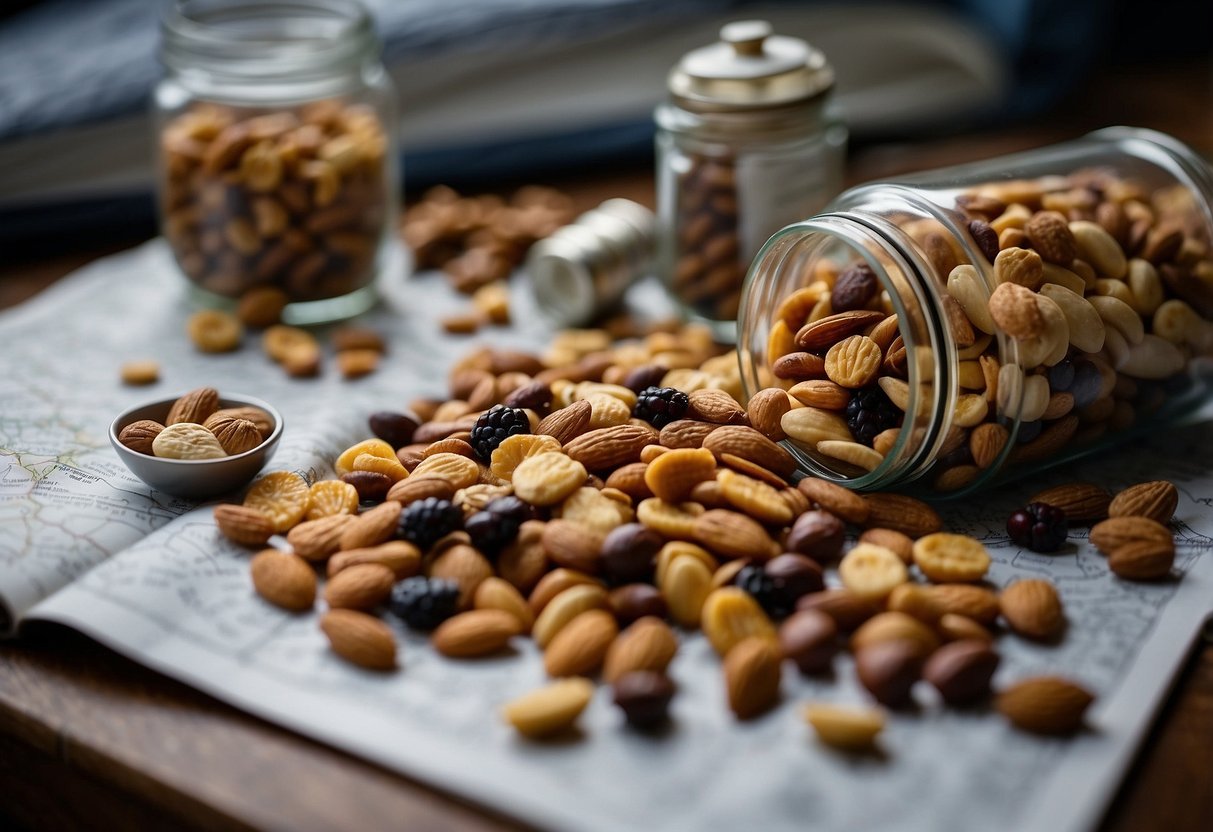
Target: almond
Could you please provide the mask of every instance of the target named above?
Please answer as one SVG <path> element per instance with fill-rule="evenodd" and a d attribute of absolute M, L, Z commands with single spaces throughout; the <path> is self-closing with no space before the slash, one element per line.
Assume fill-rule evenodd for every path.
<path fill-rule="evenodd" d="M 374 546 L 350 549 L 338 552 L 327 561 L 327 576 L 331 578 L 347 568 L 360 564 L 369 563 L 379 564 L 391 569 L 398 581 L 419 574 L 421 567 L 421 552 L 414 544 L 403 540 L 393 540 Z"/>
<path fill-rule="evenodd" d="M 601 585 L 594 583 L 572 585 L 562 591 L 541 609 L 532 628 L 532 636 L 536 644 L 542 649 L 546 649 L 563 628 L 586 611 L 605 608 L 608 604 L 606 591 Z M 532 609 L 536 608 L 532 599 Z"/>
<path fill-rule="evenodd" d="M 602 565 L 602 551 L 605 535 L 598 530 L 581 523 L 562 519 L 556 519 L 547 523 L 542 535 L 542 546 L 549 560 L 559 566 L 585 573 L 592 574 L 599 572 Z"/>
<path fill-rule="evenodd" d="M 1081 727 L 1085 712 L 1094 699 L 1093 694 L 1069 680 L 1053 676 L 1041 676 L 1022 680 L 1002 692 L 997 699 L 997 709 L 1017 728 L 1033 733 L 1049 735 L 1060 735 L 1072 733 Z"/>
<path fill-rule="evenodd" d="M 255 590 L 262 598 L 279 607 L 292 611 L 310 610 L 314 603 L 317 584 L 315 573 L 307 563 L 297 556 L 273 549 L 267 549 L 254 556 L 250 563 L 251 578 Z"/>
<path fill-rule="evenodd" d="M 662 446 L 670 449 L 687 448 L 700 448 L 708 435 L 716 430 L 721 426 L 689 419 L 684 419 L 669 423 L 662 428 L 659 435 L 659 441 Z"/>
<path fill-rule="evenodd" d="M 1109 555 L 1122 546 L 1129 543 L 1150 542 L 1162 545 L 1174 545 L 1172 534 L 1166 526 L 1145 517 L 1127 516 L 1111 518 L 1095 525 L 1091 530 L 1089 539 L 1104 555 Z"/>
<path fill-rule="evenodd" d="M 880 612 L 880 607 L 876 601 L 864 597 L 846 588 L 835 588 L 812 593 L 801 598 L 797 605 L 797 610 L 816 609 L 826 613 L 834 620 L 840 630 L 846 632 L 853 631 L 865 621 Z"/>
<path fill-rule="evenodd" d="M 529 594 L 528 603 L 534 615 L 539 616 L 551 601 L 568 589 L 579 585 L 593 585 L 605 591 L 604 584 L 598 579 L 590 575 L 570 569 L 558 568 L 542 574 Z M 540 521 L 527 521 L 538 524 Z"/>
<path fill-rule="evenodd" d="M 228 539 L 245 546 L 264 546 L 274 532 L 273 523 L 267 515 L 258 509 L 236 504 L 220 504 L 213 509 L 213 516 L 219 530 Z"/>
<path fill-rule="evenodd" d="M 452 580 L 460 586 L 460 609 L 469 608 L 474 592 L 483 580 L 493 575 L 493 567 L 481 553 L 471 546 L 464 543 L 456 543 L 445 550 L 431 561 L 426 571 L 427 576 Z"/>
<path fill-rule="evenodd" d="M 357 516 L 343 528 L 339 540 L 339 549 L 343 551 L 373 547 L 386 542 L 392 537 L 396 530 L 403 504 L 394 500 L 388 500 Z"/>
<path fill-rule="evenodd" d="M 717 428 L 703 440 L 703 447 L 712 452 L 719 460 L 723 454 L 731 454 L 748 460 L 786 479 L 791 477 L 797 467 L 795 458 L 785 449 L 750 427 L 732 425 Z"/>
<path fill-rule="evenodd" d="M 468 658 L 484 656 L 499 651 L 507 645 L 510 638 L 522 632 L 521 624 L 515 616 L 503 610 L 493 609 L 478 609 L 453 616 L 441 624 L 431 635 L 431 643 L 439 653 L 452 658 Z"/>
<path fill-rule="evenodd" d="M 743 640 L 730 650 L 723 663 L 724 675 L 729 706 L 739 720 L 749 719 L 762 714 L 774 706 L 778 702 L 781 677 L 781 652 L 774 638 L 752 637 Z"/>
<path fill-rule="evenodd" d="M 1042 491 L 1030 498 L 1029 502 L 1041 502 L 1063 510 L 1066 514 L 1067 520 L 1072 523 L 1080 523 L 1098 521 L 1107 517 L 1111 496 L 1105 488 L 1089 483 L 1072 483 L 1058 486 Z"/>
<path fill-rule="evenodd" d="M 637 620 L 617 637 L 608 650 L 604 661 L 603 680 L 611 684 L 627 673 L 640 670 L 647 671 L 664 672 L 678 650 L 678 641 L 671 628 L 661 619 L 649 615 Z"/>
<path fill-rule="evenodd" d="M 714 509 L 705 512 L 694 519 L 692 528 L 695 539 L 702 545 L 719 555 L 732 558 L 749 558 L 757 560 L 767 560 L 777 554 L 779 547 L 769 536 L 763 526 L 744 514 L 733 511 Z"/>
<path fill-rule="evenodd" d="M 806 406 L 823 408 L 829 410 L 844 410 L 853 397 L 851 391 L 833 381 L 816 379 L 800 382 L 789 389 L 786 394 L 791 396 Z"/>
<path fill-rule="evenodd" d="M 835 344 L 851 336 L 859 333 L 886 317 L 884 312 L 861 310 L 853 310 L 834 314 L 806 324 L 797 332 L 795 340 L 799 348 L 812 352 L 826 350 Z"/>
<path fill-rule="evenodd" d="M 406 506 L 414 502 L 431 497 L 448 500 L 452 499 L 457 489 L 454 484 L 443 478 L 436 476 L 420 476 L 412 475 L 393 484 L 386 495 L 387 502 L 394 502 L 402 506 Z"/>
<path fill-rule="evenodd" d="M 868 516 L 862 523 L 867 527 L 882 527 L 899 531 L 914 539 L 942 530 L 942 520 L 937 512 L 923 501 L 904 495 L 888 493 L 875 493 L 863 496 L 868 506 Z"/>
<path fill-rule="evenodd" d="M 553 436 L 564 446 L 588 430 L 589 425 L 592 414 L 592 406 L 589 401 L 581 400 L 555 411 L 541 421 L 535 430 L 536 434 Z"/>
<path fill-rule="evenodd" d="M 590 472 L 605 471 L 640 460 L 640 451 L 658 437 L 656 432 L 648 427 L 629 423 L 586 432 L 565 444 L 565 450 L 568 456 L 584 465 Z M 728 428 L 735 430 L 744 428 Z"/>
<path fill-rule="evenodd" d="M 797 487 L 812 503 L 848 522 L 860 525 L 867 523 L 870 511 L 870 503 L 862 496 L 848 489 L 827 481 L 811 477 L 805 477 L 798 482 Z"/>
<path fill-rule="evenodd" d="M 913 646 L 915 654 L 922 658 L 929 656 L 939 645 L 939 639 L 930 628 L 917 619 L 903 612 L 889 611 L 874 616 L 857 629 L 850 639 L 850 649 L 856 653 L 874 645 L 896 641 L 905 642 Z"/>
<path fill-rule="evenodd" d="M 1169 523 L 1175 512 L 1178 504 L 1178 492 L 1175 486 L 1167 481 L 1152 481 L 1138 484 L 1125 489 L 1117 494 L 1108 507 L 1108 517 L 1144 517 L 1161 524 Z"/>
<path fill-rule="evenodd" d="M 780 379 L 793 380 L 820 378 L 824 376 L 824 358 L 809 352 L 792 352 L 784 355 L 776 359 L 772 365 L 772 372 L 775 377 Z"/>
<path fill-rule="evenodd" d="M 487 578 L 478 586 L 473 598 L 473 607 L 478 610 L 500 610 L 511 614 L 518 622 L 519 632 L 529 633 L 534 622 L 534 615 L 526 600 L 515 586 L 503 579 L 496 576 Z"/>
<path fill-rule="evenodd" d="M 722 389 L 701 389 L 689 393 L 689 417 L 705 422 L 724 425 L 746 425 L 749 421 L 746 410 L 730 395 Z"/>
<path fill-rule="evenodd" d="M 891 529 L 879 528 L 869 528 L 862 532 L 857 541 L 861 543 L 871 543 L 893 551 L 904 563 L 909 564 L 913 562 L 913 540 L 905 534 Z"/>
<path fill-rule="evenodd" d="M 756 393 L 750 400 L 747 407 L 747 413 L 751 426 L 769 439 L 781 442 L 786 436 L 780 423 L 783 416 L 792 407 L 787 392 L 779 388 L 767 388 Z"/>
<path fill-rule="evenodd" d="M 1168 577 L 1174 562 L 1175 550 L 1172 542 L 1143 540 L 1124 544 L 1112 550 L 1108 557 L 1108 565 L 1113 573 L 1124 579 L 1142 581 L 1156 580 Z"/>
<path fill-rule="evenodd" d="M 950 613 L 946 613 L 942 616 L 937 624 L 937 628 L 942 638 L 947 641 L 969 640 L 993 643 L 993 634 L 985 627 L 967 616 Z"/>
<path fill-rule="evenodd" d="M 381 620 L 365 613 L 346 609 L 334 609 L 324 614 L 320 621 L 320 627 L 328 639 L 333 652 L 349 662 L 368 669 L 386 670 L 395 669 L 397 649 L 394 636 L 390 628 Z"/>
<path fill-rule="evenodd" d="M 341 514 L 328 516 L 302 522 L 290 529 L 287 535 L 287 539 L 297 555 L 308 560 L 324 560 L 338 550 L 343 533 L 348 526 L 356 521 L 353 516 Z"/>
<path fill-rule="evenodd" d="M 999 597 L 1000 608 L 1003 616 L 1014 631 L 1025 637 L 1038 640 L 1049 640 L 1059 636 L 1065 625 L 1065 617 L 1060 598 L 1054 586 L 1047 581 L 1039 579 L 1023 579 L 1013 583 L 1003 590 Z"/>
<path fill-rule="evenodd" d="M 981 469 L 989 468 L 994 465 L 1005 447 L 1009 436 L 1007 428 L 996 422 L 987 422 L 974 428 L 969 436 L 969 446 L 974 463 Z"/>
<path fill-rule="evenodd" d="M 186 393 L 174 402 L 164 422 L 165 426 L 183 422 L 201 424 L 219 408 L 219 396 L 218 391 L 210 387 L 202 387 Z"/>
<path fill-rule="evenodd" d="M 549 643 L 544 652 L 544 666 L 549 675 L 555 677 L 577 676 L 590 674 L 600 667 L 612 643 L 618 634 L 618 627 L 612 614 L 604 609 L 591 609 L 578 615 L 558 632 Z"/>
<path fill-rule="evenodd" d="M 999 597 L 992 591 L 982 586 L 963 584 L 940 584 L 922 588 L 931 602 L 939 608 L 944 615 L 952 614 L 961 615 L 986 625 L 994 624 L 1000 612 Z"/>
<path fill-rule="evenodd" d="M 330 579 L 325 587 L 324 598 L 331 609 L 345 609 L 370 610 L 386 600 L 396 580 L 394 572 L 385 565 L 374 563 L 362 563 L 345 568 Z"/>

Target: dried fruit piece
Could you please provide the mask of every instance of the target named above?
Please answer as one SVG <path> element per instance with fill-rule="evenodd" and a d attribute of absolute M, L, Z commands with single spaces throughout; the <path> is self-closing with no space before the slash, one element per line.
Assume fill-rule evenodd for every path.
<path fill-rule="evenodd" d="M 716 475 L 716 459 L 710 451 L 703 449 L 673 449 L 662 454 L 648 464 L 645 473 L 645 483 L 655 496 L 668 502 L 678 503 L 687 500 L 694 486 L 701 482 L 713 479 Z"/>
<path fill-rule="evenodd" d="M 706 637 L 720 656 L 725 656 L 739 643 L 746 638 L 755 637 L 773 641 L 777 639 L 775 628 L 757 601 L 748 593 L 737 587 L 725 587 L 712 591 L 705 599 L 701 609 L 700 625 Z"/>
<path fill-rule="evenodd" d="M 287 471 L 276 471 L 265 475 L 256 482 L 245 496 L 243 505 L 260 510 L 269 518 L 276 533 L 284 533 L 300 521 L 305 515 L 310 503 L 309 486 L 303 478 L 295 473 Z"/>
<path fill-rule="evenodd" d="M 120 376 L 123 383 L 132 386 L 150 385 L 158 381 L 160 368 L 158 361 L 150 360 L 137 360 L 124 362 L 120 369 Z"/>
<path fill-rule="evenodd" d="M 990 558 L 984 546 L 978 540 L 966 535 L 938 532 L 921 537 L 913 543 L 912 552 L 914 563 L 930 580 L 942 583 L 951 582 L 968 582 L 980 580 L 985 574 L 990 564 Z"/>
<path fill-rule="evenodd" d="M 306 514 L 306 520 L 314 520 L 322 517 L 347 514 L 352 515 L 356 513 L 359 501 L 357 490 L 350 484 L 337 480 L 324 480 L 314 483 L 309 490 L 309 507 Z M 372 543 L 359 543 L 359 545 L 373 545 L 383 540 L 377 540 Z M 343 544 L 342 548 L 354 548 Z"/>
<path fill-rule="evenodd" d="M 534 506 L 551 506 L 562 502 L 585 484 L 588 473 L 585 465 L 560 452 L 544 452 L 523 460 L 513 471 L 512 480 L 516 496 Z"/>
<path fill-rule="evenodd" d="M 860 751 L 871 748 L 885 724 L 884 712 L 878 708 L 855 706 L 843 706 L 821 703 L 812 703 L 804 707 L 804 718 L 813 728 L 820 740 L 828 745 L 847 751 Z"/>
<path fill-rule="evenodd" d="M 191 315 L 186 322 L 187 333 L 197 349 L 206 353 L 218 353 L 229 352 L 238 348 L 243 337 L 243 326 L 238 318 L 229 313 L 217 310 L 201 310 Z"/>
<path fill-rule="evenodd" d="M 502 717 L 525 737 L 540 738 L 553 735 L 569 728 L 589 703 L 593 695 L 594 685 L 588 679 L 574 677 L 559 680 L 545 687 L 513 700 L 502 708 Z"/>
<path fill-rule="evenodd" d="M 848 590 L 865 599 L 878 600 L 887 597 L 894 587 L 907 581 L 908 575 L 905 564 L 895 553 L 883 547 L 868 543 L 859 543 L 845 555 L 839 565 L 838 572 L 843 584 Z"/>

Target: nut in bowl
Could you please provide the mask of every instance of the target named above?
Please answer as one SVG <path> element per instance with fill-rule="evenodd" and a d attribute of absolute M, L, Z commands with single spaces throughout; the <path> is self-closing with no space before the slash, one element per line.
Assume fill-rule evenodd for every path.
<path fill-rule="evenodd" d="M 277 410 L 262 400 L 238 394 L 220 394 L 212 388 L 200 388 L 176 397 L 136 406 L 120 414 L 111 424 L 110 440 L 123 463 L 140 479 L 155 489 L 186 499 L 207 499 L 237 490 L 249 482 L 273 456 L 283 429 L 283 420 Z"/>

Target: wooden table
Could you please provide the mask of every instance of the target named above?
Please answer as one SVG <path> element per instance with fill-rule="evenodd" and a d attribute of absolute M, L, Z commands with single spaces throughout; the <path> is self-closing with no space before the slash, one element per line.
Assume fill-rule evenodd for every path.
<path fill-rule="evenodd" d="M 364 830 L 383 828 L 489 830 L 518 828 L 518 824 L 256 719 L 130 661 L 70 630 L 41 624 L 18 641 L 0 645 L 0 823 L 7 828 L 252 828 Z M 882 144 L 860 148 L 852 155 L 851 180 L 858 181 L 1050 143 L 1117 122 L 1168 131 L 1213 158 L 1213 94 L 1209 64 L 1202 63 L 1106 75 L 1038 125 L 901 144 Z M 1164 829 L 1173 832 L 1213 830 L 1213 644 L 1206 639 L 1192 654 L 1100 827 L 1106 832 Z M 90 249 L 40 261 L 0 265 L 0 308 L 22 301 L 72 269 L 105 252 Z M 651 172 L 636 169 L 558 182 L 585 208 L 619 194 L 652 204 Z M 116 241 L 114 249 L 139 240 Z"/>

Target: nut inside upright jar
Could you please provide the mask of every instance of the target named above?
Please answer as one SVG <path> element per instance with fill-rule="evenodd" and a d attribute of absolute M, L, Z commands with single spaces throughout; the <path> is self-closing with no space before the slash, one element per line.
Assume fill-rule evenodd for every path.
<path fill-rule="evenodd" d="M 167 120 L 161 133 L 161 192 L 164 232 L 182 271 L 197 286 L 220 297 L 237 298 L 254 287 L 280 287 L 292 302 L 308 302 L 344 296 L 370 285 L 376 274 L 379 249 L 390 214 L 386 134 L 378 115 L 367 105 L 327 99 L 288 109 L 255 109 L 200 102 Z"/>

